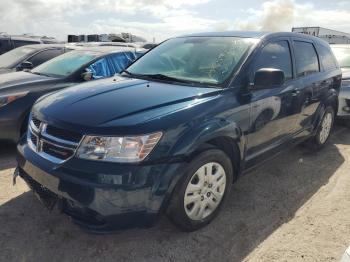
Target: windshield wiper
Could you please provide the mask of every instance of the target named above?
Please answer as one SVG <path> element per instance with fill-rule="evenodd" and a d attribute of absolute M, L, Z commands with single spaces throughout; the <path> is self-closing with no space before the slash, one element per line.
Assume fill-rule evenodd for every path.
<path fill-rule="evenodd" d="M 29 72 L 33 74 L 45 76 L 49 77 L 53 77 L 51 75 L 37 72 L 29 71 Z"/>
<path fill-rule="evenodd" d="M 128 73 L 132 76 L 133 76 L 150 79 L 161 80 L 175 82 L 184 83 L 193 85 L 198 84 L 197 82 L 183 79 L 180 79 L 173 77 L 162 74 L 133 74 L 129 72 L 126 73 Z"/>

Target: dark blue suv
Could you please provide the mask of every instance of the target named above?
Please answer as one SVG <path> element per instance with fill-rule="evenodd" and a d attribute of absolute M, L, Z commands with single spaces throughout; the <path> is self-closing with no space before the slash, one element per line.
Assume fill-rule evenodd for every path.
<path fill-rule="evenodd" d="M 327 142 L 338 106 L 338 96 L 341 80 L 341 71 L 327 43 L 314 37 L 290 33 L 225 32 L 221 33 L 205 33 L 174 38 L 166 41 L 150 51 L 131 65 L 121 75 L 75 86 L 44 97 L 37 101 L 31 112 L 28 134 L 18 144 L 18 170 L 14 173 L 24 179 L 50 209 L 58 202 L 61 209 L 78 223 L 92 230 L 108 230 L 121 226 L 152 223 L 159 214 L 166 212 L 171 220 L 181 228 L 188 231 L 195 230 L 209 223 L 217 214 L 233 183 L 238 176 L 293 145 L 304 142 L 313 148 L 320 148 Z"/>

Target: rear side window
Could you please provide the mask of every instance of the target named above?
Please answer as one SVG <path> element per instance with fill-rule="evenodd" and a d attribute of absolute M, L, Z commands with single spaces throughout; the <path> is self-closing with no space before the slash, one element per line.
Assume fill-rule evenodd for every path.
<path fill-rule="evenodd" d="M 11 42 L 7 39 L 0 39 L 0 54 L 2 54 L 12 49 L 10 43 Z"/>
<path fill-rule="evenodd" d="M 294 41 L 294 47 L 297 71 L 297 75 L 298 77 L 305 76 L 315 73 L 315 72 L 319 72 L 319 63 L 316 51 L 313 45 L 313 44 L 306 42 L 298 41 Z"/>
<path fill-rule="evenodd" d="M 62 54 L 62 50 L 58 49 L 52 49 L 48 50 L 45 50 L 39 53 L 34 55 L 34 56 L 29 59 L 27 60 L 32 63 L 34 67 L 35 67 L 57 56 L 61 54 Z"/>
<path fill-rule="evenodd" d="M 324 70 L 327 71 L 335 69 L 338 67 L 337 63 L 333 54 L 330 48 L 322 45 L 318 45 L 318 50 L 321 62 L 322 65 Z"/>
<path fill-rule="evenodd" d="M 286 79 L 291 79 L 293 75 L 292 67 L 292 63 L 290 49 L 288 41 L 279 41 L 277 42 L 269 43 L 263 48 L 257 60 L 255 67 L 256 71 L 262 68 L 272 68 L 279 69 L 283 71 Z"/>
<path fill-rule="evenodd" d="M 27 45 L 35 44 L 39 44 L 39 42 L 34 41 L 18 40 L 13 40 L 13 41 L 15 48 Z"/>

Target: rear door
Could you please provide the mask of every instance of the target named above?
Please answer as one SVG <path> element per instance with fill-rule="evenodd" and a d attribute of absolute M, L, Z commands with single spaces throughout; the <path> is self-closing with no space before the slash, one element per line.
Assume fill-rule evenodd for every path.
<path fill-rule="evenodd" d="M 296 122 L 299 116 L 294 107 L 295 99 L 295 91 L 300 84 L 294 77 L 293 70 L 293 63 L 291 49 L 291 43 L 289 38 L 279 38 L 264 45 L 257 57 L 253 69 L 254 73 L 262 68 L 273 68 L 283 70 L 286 80 L 284 84 L 278 87 L 255 90 L 253 89 L 251 94 L 250 130 L 248 136 L 247 160 L 258 159 L 259 156 L 264 158 L 265 153 L 269 154 L 270 149 L 276 148 L 288 140 L 296 131 Z"/>
<path fill-rule="evenodd" d="M 318 109 L 323 96 L 327 95 L 329 88 L 334 85 L 334 80 L 329 74 L 325 74 L 323 67 L 320 62 L 320 57 L 315 45 L 312 41 L 308 41 L 304 39 L 294 39 L 293 43 L 293 47 L 295 55 L 296 72 L 297 78 L 301 80 L 303 84 L 299 87 L 301 87 L 298 91 L 298 103 L 295 104 L 297 111 L 300 111 L 299 118 L 297 122 L 298 129 L 301 130 L 300 136 L 307 135 L 311 132 L 315 123 L 315 119 L 317 110 Z"/>

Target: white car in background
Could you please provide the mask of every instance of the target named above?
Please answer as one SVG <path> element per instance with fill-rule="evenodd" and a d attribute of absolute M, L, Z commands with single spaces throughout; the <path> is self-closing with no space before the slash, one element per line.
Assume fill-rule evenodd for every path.
<path fill-rule="evenodd" d="M 350 125 L 350 45 L 331 45 L 332 49 L 337 59 L 339 64 L 342 69 L 343 76 L 342 77 L 342 87 L 339 96 L 339 104 L 338 117 L 345 120 L 348 125 Z"/>
<path fill-rule="evenodd" d="M 350 246 L 345 252 L 340 262 L 350 262 Z"/>

